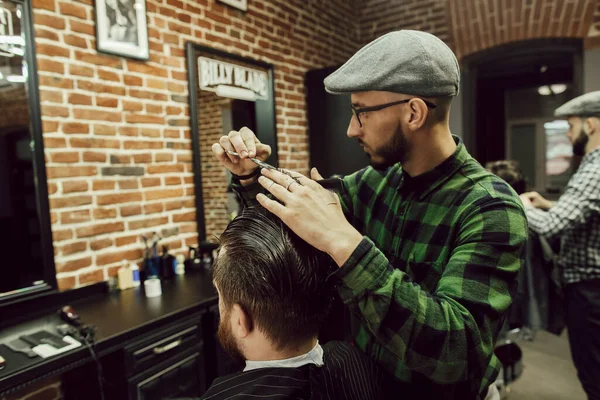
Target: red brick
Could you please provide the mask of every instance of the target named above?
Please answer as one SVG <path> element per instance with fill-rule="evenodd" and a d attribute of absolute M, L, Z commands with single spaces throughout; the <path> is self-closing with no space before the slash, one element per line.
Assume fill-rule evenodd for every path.
<path fill-rule="evenodd" d="M 52 232 L 53 242 L 58 242 L 72 239 L 73 237 L 73 233 L 71 229 L 65 229 L 63 230 L 57 230 L 59 231 L 53 230 Z"/>
<path fill-rule="evenodd" d="M 81 242 L 75 242 L 65 245 L 61 247 L 61 255 L 66 256 L 86 251 L 87 247 L 87 242 L 83 241 L 79 241 Z"/>
<path fill-rule="evenodd" d="M 163 79 L 152 79 L 148 78 L 146 84 L 148 88 L 163 90 L 167 90 L 167 82 Z"/>
<path fill-rule="evenodd" d="M 59 10 L 61 15 L 67 15 L 75 17 L 86 20 L 87 16 L 86 8 L 83 6 L 75 3 L 71 2 L 59 2 Z"/>
<path fill-rule="evenodd" d="M 92 263 L 91 257 L 86 257 L 60 263 L 57 263 L 57 272 L 70 272 L 78 270 L 84 268 L 89 267 Z"/>
<path fill-rule="evenodd" d="M 124 224 L 121 222 L 114 222 L 112 223 L 105 223 L 82 227 L 77 229 L 76 232 L 77 237 L 81 238 L 95 236 L 103 234 L 116 232 L 125 230 Z"/>
<path fill-rule="evenodd" d="M 127 60 L 126 65 L 127 63 L 127 70 L 130 72 L 135 72 L 156 77 L 161 77 L 166 78 L 168 77 L 168 73 L 166 69 L 160 67 L 156 67 L 146 64 L 148 63 L 144 63 L 133 61 Z"/>
<path fill-rule="evenodd" d="M 146 112 L 150 114 L 162 114 L 164 113 L 163 106 L 161 105 L 151 104 L 147 104 L 146 107 Z"/>
<path fill-rule="evenodd" d="M 101 69 L 98 70 L 98 75 L 99 79 L 105 80 L 112 81 L 120 82 L 120 75 L 116 73 L 110 71 L 106 71 Z"/>
<path fill-rule="evenodd" d="M 196 211 L 190 211 L 192 212 L 188 212 L 181 214 L 174 214 L 173 217 L 173 222 L 185 222 L 189 221 L 192 222 L 196 221 Z"/>
<path fill-rule="evenodd" d="M 124 203 L 142 201 L 142 194 L 138 192 L 132 193 L 116 193 L 107 195 L 97 196 L 97 205 L 108 205 Z"/>
<path fill-rule="evenodd" d="M 112 136 L 116 135 L 116 129 L 114 126 L 104 125 L 94 124 L 94 126 L 93 131 L 95 135 L 99 135 Z"/>
<path fill-rule="evenodd" d="M 119 148 L 121 143 L 117 140 L 98 138 L 80 138 L 70 137 L 69 142 L 70 146 L 76 148 Z"/>
<path fill-rule="evenodd" d="M 48 194 L 53 194 L 57 192 L 58 190 L 58 185 L 55 183 L 48 183 Z"/>
<path fill-rule="evenodd" d="M 74 288 L 76 281 L 75 277 L 67 277 L 65 278 L 61 278 L 57 279 L 57 283 L 59 291 L 65 291 Z M 50 398 L 54 398 L 56 397 L 52 397 Z"/>
<path fill-rule="evenodd" d="M 81 33 L 92 36 L 95 36 L 95 29 L 93 24 L 86 22 L 79 21 L 72 19 L 69 22 L 70 27 L 73 32 Z M 36 24 L 37 22 L 37 17 L 36 19 Z"/>
<path fill-rule="evenodd" d="M 59 62 L 44 58 L 39 58 L 37 61 L 38 69 L 39 71 L 43 71 L 55 73 L 60 74 L 64 74 L 64 63 Z"/>
<path fill-rule="evenodd" d="M 55 209 L 71 207 L 77 207 L 92 204 L 92 196 L 72 196 L 66 197 L 54 198 L 50 199 L 50 205 L 51 209 Z"/>
<path fill-rule="evenodd" d="M 141 136 L 157 138 L 161 136 L 161 132 L 160 129 L 144 128 L 140 128 L 140 130 Z"/>
<path fill-rule="evenodd" d="M 143 210 L 144 210 L 144 214 L 148 215 L 149 214 L 159 213 L 163 211 L 163 204 L 161 203 L 155 203 L 151 204 L 148 204 L 144 205 Z"/>
<path fill-rule="evenodd" d="M 142 111 L 143 109 L 143 103 L 142 103 L 138 101 L 130 101 L 124 100 L 123 103 L 123 111 Z"/>
<path fill-rule="evenodd" d="M 62 123 L 61 126 L 62 132 L 66 134 L 75 134 L 73 133 L 84 134 L 89 133 L 89 124 L 79 123 Z"/>
<path fill-rule="evenodd" d="M 93 210 L 93 215 L 94 219 L 98 220 L 99 219 L 115 218 L 117 217 L 117 213 L 116 209 L 100 208 L 98 208 Z"/>
<path fill-rule="evenodd" d="M 63 78 L 58 76 L 49 76 L 40 74 L 39 79 L 40 87 L 47 86 L 60 88 L 65 89 L 72 89 L 74 85 L 72 79 Z"/>
<path fill-rule="evenodd" d="M 59 30 L 64 30 L 66 26 L 65 19 L 61 17 L 54 15 L 42 14 L 36 13 L 34 16 L 34 22 L 36 26 L 41 25 L 50 27 Z M 54 4 L 54 0 L 36 0 L 39 1 L 46 2 Z M 41 8 L 39 7 L 35 7 L 35 4 L 33 8 Z"/>
<path fill-rule="evenodd" d="M 182 188 L 172 189 L 154 190 L 148 191 L 144 193 L 145 201 L 150 201 L 163 199 L 177 197 L 182 197 L 184 193 Z"/>
<path fill-rule="evenodd" d="M 177 210 L 184 208 L 184 204 L 182 200 L 176 200 L 174 201 L 169 201 L 165 203 L 165 209 L 166 211 Z"/>
<path fill-rule="evenodd" d="M 120 101 L 116 98 L 109 98 L 97 97 L 96 100 L 96 105 L 100 107 L 109 107 L 114 108 L 118 107 Z"/>
<path fill-rule="evenodd" d="M 135 154 L 133 155 L 134 163 L 148 163 L 152 162 L 152 155 L 149 153 L 143 153 L 139 154 Z"/>
<path fill-rule="evenodd" d="M 69 64 L 69 73 L 72 75 L 82 76 L 93 77 L 94 75 L 94 69 L 90 67 L 78 65 L 71 64 L 70 66 Z"/>
<path fill-rule="evenodd" d="M 68 182 L 63 182 L 62 186 L 63 190 L 63 193 L 67 193 L 82 192 L 88 191 L 89 187 L 89 185 L 87 181 L 66 181 Z"/>
<path fill-rule="evenodd" d="M 164 148 L 164 144 L 161 142 L 139 141 L 126 141 L 123 143 L 124 149 L 135 149 L 139 150 L 144 149 L 160 149 Z"/>
<path fill-rule="evenodd" d="M 125 75 L 124 78 L 124 83 L 128 86 L 142 86 L 143 84 L 143 79 L 137 76 L 129 75 Z"/>
<path fill-rule="evenodd" d="M 75 211 L 63 212 L 60 215 L 60 219 L 62 224 L 71 224 L 88 222 L 91 220 L 90 211 L 88 210 L 79 210 Z"/>
<path fill-rule="evenodd" d="M 128 229 L 135 230 L 145 228 L 156 227 L 154 226 L 164 225 L 168 223 L 168 217 L 164 216 L 166 217 L 161 217 L 149 219 L 145 219 L 137 221 L 132 221 L 128 223 Z"/>
<path fill-rule="evenodd" d="M 158 124 L 165 125 L 165 118 L 157 116 L 150 115 L 136 114 L 127 114 L 126 117 L 126 123 L 133 123 L 154 124 Z"/>
<path fill-rule="evenodd" d="M 142 187 L 149 187 L 160 186 L 161 182 L 160 178 L 142 178 L 141 183 L 142 183 Z"/>
<path fill-rule="evenodd" d="M 155 161 L 158 162 L 172 162 L 174 157 L 172 153 L 156 153 L 155 156 Z"/>
<path fill-rule="evenodd" d="M 79 284 L 82 285 L 90 284 L 94 283 L 101 282 L 104 280 L 104 274 L 103 270 L 93 270 L 95 271 L 88 272 L 81 274 L 78 276 Z"/>
<path fill-rule="evenodd" d="M 85 105 L 92 105 L 92 97 L 90 96 L 77 93 L 73 93 L 69 95 L 68 101 L 70 104 Z"/>
<path fill-rule="evenodd" d="M 102 162 L 100 163 L 106 162 L 107 156 L 105 153 L 95 152 L 83 152 L 83 161 L 86 162 Z"/>
<path fill-rule="evenodd" d="M 69 109 L 66 107 L 58 106 L 43 104 L 41 109 L 42 113 L 43 116 L 54 117 L 69 117 Z"/>
<path fill-rule="evenodd" d="M 48 133 L 55 132 L 58 130 L 59 122 L 55 121 L 42 120 L 42 128 L 44 133 Z M 58 139 L 64 141 L 66 146 L 66 140 L 62 138 Z M 51 138 L 45 137 L 44 136 L 44 140 L 47 140 Z M 49 147 L 47 146 L 45 141 L 45 147 Z M 63 147 L 65 146 L 61 146 L 59 147 Z"/>
<path fill-rule="evenodd" d="M 131 244 L 136 243 L 138 239 L 137 235 L 133 236 L 129 236 L 117 238 L 115 240 L 115 246 L 120 247 Z"/>
<path fill-rule="evenodd" d="M 177 185 L 181 185 L 181 178 L 176 176 L 172 176 L 174 177 L 166 177 L 165 180 L 165 185 L 170 186 Z"/>
<path fill-rule="evenodd" d="M 56 9 L 56 1 L 54 0 L 33 0 L 32 3 L 32 8 L 37 9 L 43 9 L 53 11 L 57 10 Z M 35 18 L 35 22 L 38 23 L 37 18 Z"/>
<path fill-rule="evenodd" d="M 79 162 L 79 153 L 77 152 L 58 152 L 56 153 L 51 153 L 50 156 L 51 161 L 55 163 L 75 163 Z"/>
<path fill-rule="evenodd" d="M 82 62 L 87 63 L 94 64 L 99 66 L 115 68 L 122 68 L 122 59 L 114 56 L 105 55 L 101 54 L 92 54 L 81 51 L 75 51 L 75 59 Z"/>
<path fill-rule="evenodd" d="M 59 46 L 46 43 L 36 43 L 36 51 L 38 55 L 44 55 L 53 57 L 57 57 L 70 58 L 70 50 Z"/>
<path fill-rule="evenodd" d="M 64 42 L 69 45 L 80 48 L 84 48 L 84 49 L 88 48 L 88 45 L 87 40 L 79 36 L 75 35 L 66 35 L 66 34 L 62 37 L 64 37 Z"/>
<path fill-rule="evenodd" d="M 72 177 L 89 176 L 96 175 L 97 171 L 96 167 L 92 166 L 76 167 L 46 167 L 48 179 Z"/>
<path fill-rule="evenodd" d="M 130 206 L 124 206 L 120 208 L 120 212 L 122 217 L 125 217 L 142 214 L 142 207 L 139 205 L 132 205 Z"/>
<path fill-rule="evenodd" d="M 149 165 L 147 168 L 147 173 L 150 174 L 158 174 L 173 173 L 177 173 L 184 172 L 184 168 L 185 169 L 183 164 L 175 164 L 167 165 L 161 164 L 163 165 Z"/>
<path fill-rule="evenodd" d="M 73 114 L 76 119 L 85 120 L 101 121 L 122 122 L 122 113 L 118 112 L 100 111 L 96 109 L 73 109 Z"/>
<path fill-rule="evenodd" d="M 92 185 L 94 191 L 112 190 L 114 189 L 116 184 L 115 181 L 98 180 L 94 181 Z"/>
<path fill-rule="evenodd" d="M 129 180 L 125 181 L 120 181 L 118 182 L 119 186 L 119 189 L 124 190 L 138 189 L 139 188 L 139 184 L 137 180 Z"/>
<path fill-rule="evenodd" d="M 143 257 L 141 249 L 130 250 L 121 252 L 109 253 L 101 254 L 96 257 L 96 265 L 102 266 L 119 262 L 119 263 L 123 260 L 127 260 L 132 261 L 140 259 Z"/>
<path fill-rule="evenodd" d="M 120 127 L 119 128 L 119 135 L 128 136 L 139 136 L 139 128 L 134 126 L 122 126 Z"/>
<path fill-rule="evenodd" d="M 90 243 L 90 247 L 92 251 L 97 251 L 110 247 L 113 243 L 111 239 L 101 239 L 99 240 L 95 240 Z"/>

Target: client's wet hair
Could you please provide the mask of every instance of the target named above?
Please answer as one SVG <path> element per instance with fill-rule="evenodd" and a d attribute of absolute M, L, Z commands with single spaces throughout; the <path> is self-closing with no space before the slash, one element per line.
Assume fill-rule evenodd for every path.
<path fill-rule="evenodd" d="M 221 299 L 228 310 L 236 303 L 252 318 L 253 328 L 261 330 L 280 351 L 299 344 L 317 335 L 321 324 L 329 311 L 332 295 L 332 287 L 327 281 L 327 277 L 332 271 L 330 258 L 324 253 L 317 250 L 298 237 L 277 218 L 261 207 L 246 209 L 229 224 L 220 238 L 220 250 L 213 266 L 213 279 L 220 292 Z"/>

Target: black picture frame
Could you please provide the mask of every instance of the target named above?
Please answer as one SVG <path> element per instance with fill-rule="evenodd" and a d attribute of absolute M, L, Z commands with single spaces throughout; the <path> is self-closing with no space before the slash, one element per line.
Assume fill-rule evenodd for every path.
<path fill-rule="evenodd" d="M 10 0 L 22 5 L 22 19 L 23 23 L 22 30 L 25 34 L 26 51 L 24 56 L 27 64 L 28 79 L 26 83 L 30 116 L 30 124 L 31 146 L 33 153 L 33 164 L 35 179 L 36 201 L 40 229 L 43 265 L 43 283 L 6 294 L 0 293 L 0 315 L 5 315 L 3 309 L 12 307 L 16 304 L 38 300 L 57 293 L 57 285 L 49 205 L 47 179 L 40 105 L 39 84 L 37 68 L 31 0 Z"/>
<path fill-rule="evenodd" d="M 109 29 L 105 26 L 109 23 L 107 9 L 106 0 L 95 0 L 95 6 L 96 48 L 98 52 L 113 55 L 121 56 L 133 59 L 144 61 L 149 60 L 149 47 L 146 0 L 131 0 L 134 11 L 139 13 L 136 17 L 135 31 L 137 36 L 137 45 L 127 41 L 114 39 L 109 36 Z M 120 25 L 121 30 L 118 34 L 126 36 L 131 34 L 130 27 Z"/>
<path fill-rule="evenodd" d="M 188 73 L 190 118 L 192 141 L 196 210 L 196 214 L 198 234 L 198 243 L 206 242 L 206 226 L 202 185 L 201 159 L 200 148 L 200 131 L 198 111 L 198 95 L 199 85 L 196 75 L 197 65 L 196 52 L 200 52 L 255 66 L 267 70 L 269 87 L 267 91 L 269 95 L 268 100 L 256 100 L 256 124 L 257 128 L 256 135 L 261 142 L 270 146 L 273 151 L 268 162 L 274 166 L 278 165 L 276 121 L 276 111 L 274 75 L 274 66 L 269 63 L 207 47 L 191 42 L 186 42 L 186 56 Z"/>

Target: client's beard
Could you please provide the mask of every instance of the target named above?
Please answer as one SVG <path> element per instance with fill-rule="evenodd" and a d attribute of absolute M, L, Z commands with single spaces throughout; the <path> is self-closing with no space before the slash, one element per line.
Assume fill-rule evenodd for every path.
<path fill-rule="evenodd" d="M 219 342 L 224 349 L 236 364 L 244 362 L 245 358 L 240 350 L 238 345 L 231 331 L 231 327 L 229 321 L 229 313 L 221 316 L 217 334 Z"/>

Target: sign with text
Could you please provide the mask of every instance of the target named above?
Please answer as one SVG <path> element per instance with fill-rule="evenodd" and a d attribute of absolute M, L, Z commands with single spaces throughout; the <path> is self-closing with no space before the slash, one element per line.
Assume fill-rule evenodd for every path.
<path fill-rule="evenodd" d="M 269 99 L 268 88 L 268 74 L 264 71 L 259 70 L 204 57 L 198 57 L 198 67 L 199 85 L 201 90 L 211 91 L 215 92 L 218 96 L 253 101 L 260 99 L 265 100 Z"/>

